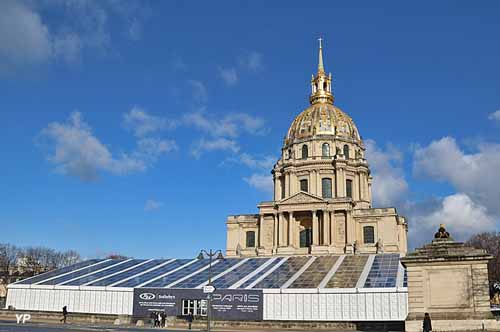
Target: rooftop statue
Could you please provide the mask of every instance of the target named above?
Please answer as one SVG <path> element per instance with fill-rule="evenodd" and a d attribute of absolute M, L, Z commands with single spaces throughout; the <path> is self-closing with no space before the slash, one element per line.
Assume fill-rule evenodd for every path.
<path fill-rule="evenodd" d="M 448 233 L 446 230 L 444 224 L 440 224 L 440 226 L 437 233 L 435 233 L 434 238 L 437 239 L 449 239 L 450 237 L 449 231 Z"/>

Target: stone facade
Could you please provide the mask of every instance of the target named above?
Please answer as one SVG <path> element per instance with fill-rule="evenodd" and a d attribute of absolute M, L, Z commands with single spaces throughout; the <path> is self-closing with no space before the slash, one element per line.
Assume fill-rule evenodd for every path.
<path fill-rule="evenodd" d="M 422 322 L 424 313 L 428 312 L 432 320 L 433 329 L 437 331 L 464 331 L 481 330 L 484 323 L 484 328 L 490 330 L 500 329 L 500 323 L 493 319 L 490 306 L 488 278 L 488 262 L 492 257 L 483 250 L 476 249 L 464 246 L 463 243 L 456 242 L 451 239 L 434 239 L 432 243 L 416 250 L 400 260 L 406 266 L 408 279 L 408 316 L 406 320 L 406 331 L 422 331 Z"/>
<path fill-rule="evenodd" d="M 281 255 L 395 252 L 405 254 L 407 250 L 407 223 L 404 217 L 398 215 L 395 208 L 373 208 L 371 192 L 372 179 L 368 162 L 365 158 L 365 147 L 357 128 L 352 119 L 333 103 L 334 99 L 331 87 L 331 74 L 326 75 L 323 65 L 322 47 L 320 45 L 318 73 L 311 80 L 310 106 L 295 118 L 284 140 L 280 158 L 272 170 L 274 185 L 273 200 L 258 204 L 259 214 L 229 216 L 227 220 L 227 256 L 260 256 Z"/>

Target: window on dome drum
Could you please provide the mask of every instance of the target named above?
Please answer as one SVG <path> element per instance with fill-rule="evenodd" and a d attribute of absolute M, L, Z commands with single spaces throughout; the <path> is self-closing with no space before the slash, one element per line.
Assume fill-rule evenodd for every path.
<path fill-rule="evenodd" d="M 346 181 L 346 197 L 348 197 L 352 198 L 352 180 L 348 179 Z"/>
<path fill-rule="evenodd" d="M 301 180 L 300 181 L 300 190 L 306 192 L 308 192 L 308 181 L 307 179 L 303 179 Z"/>
<path fill-rule="evenodd" d="M 332 196 L 332 179 L 330 178 L 322 178 L 322 197 L 325 198 L 331 198 Z"/>
<path fill-rule="evenodd" d="M 308 147 L 307 145 L 303 145 L 302 148 L 302 159 L 307 159 L 308 157 Z"/>
<path fill-rule="evenodd" d="M 349 159 L 349 147 L 348 145 L 344 145 L 343 149 L 343 153 L 345 157 L 345 159 Z"/>
<path fill-rule="evenodd" d="M 254 248 L 255 246 L 255 232 L 253 231 L 247 231 L 246 234 L 246 247 L 249 248 Z"/>
<path fill-rule="evenodd" d="M 363 229 L 363 240 L 365 244 L 371 244 L 375 243 L 374 228 L 373 226 L 364 226 Z"/>
<path fill-rule="evenodd" d="M 330 153 L 330 148 L 328 143 L 324 143 L 322 146 L 322 157 L 327 158 L 325 157 L 329 157 Z"/>

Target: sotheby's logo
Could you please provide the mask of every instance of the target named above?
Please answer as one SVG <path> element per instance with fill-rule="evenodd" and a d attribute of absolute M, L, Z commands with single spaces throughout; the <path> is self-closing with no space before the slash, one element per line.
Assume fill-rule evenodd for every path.
<path fill-rule="evenodd" d="M 145 300 L 152 300 L 156 298 L 155 294 L 151 293 L 142 293 L 138 296 L 142 299 Z"/>

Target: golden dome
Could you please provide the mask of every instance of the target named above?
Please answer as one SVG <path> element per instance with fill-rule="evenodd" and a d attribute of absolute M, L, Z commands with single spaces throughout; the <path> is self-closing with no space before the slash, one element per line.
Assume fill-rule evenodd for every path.
<path fill-rule="evenodd" d="M 311 138 L 317 135 L 327 135 L 360 142 L 361 140 L 358 130 L 351 118 L 339 108 L 333 105 L 334 99 L 331 82 L 332 82 L 331 74 L 326 75 L 323 63 L 323 55 L 322 40 L 320 37 L 318 71 L 315 77 L 313 74 L 311 81 L 311 94 L 309 100 L 311 104 L 309 107 L 296 117 L 289 129 L 285 141 L 285 145 L 292 144 L 297 140 Z"/>
<path fill-rule="evenodd" d="M 309 107 L 296 117 L 288 131 L 286 139 L 286 144 L 292 143 L 296 140 L 310 138 L 317 135 L 332 135 L 342 138 L 360 141 L 361 139 L 357 128 L 352 119 L 338 107 L 328 103 L 315 103 Z"/>

